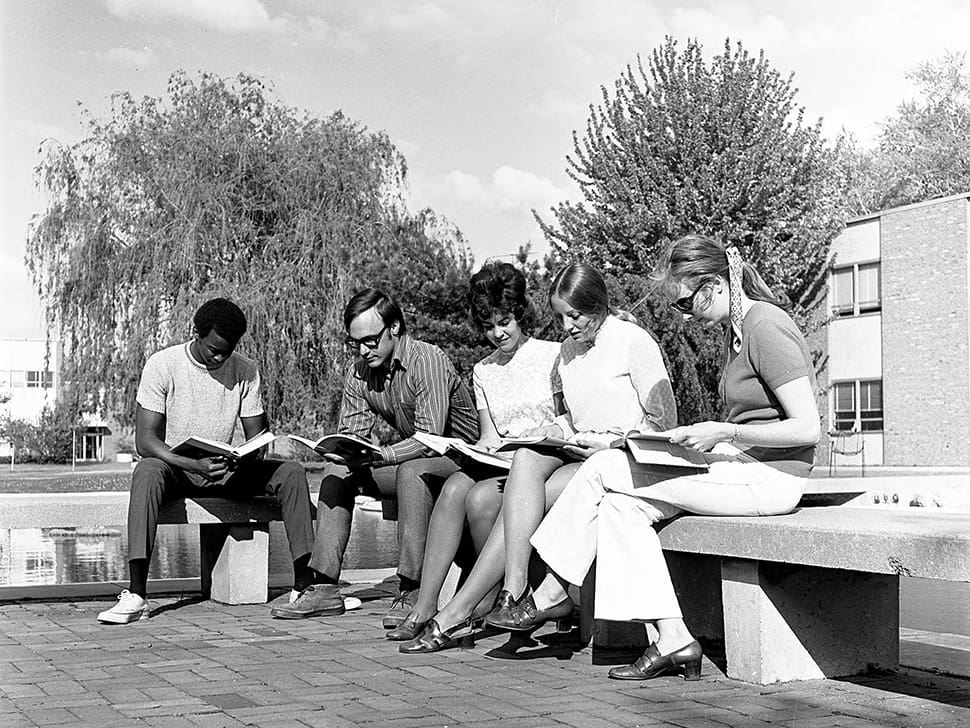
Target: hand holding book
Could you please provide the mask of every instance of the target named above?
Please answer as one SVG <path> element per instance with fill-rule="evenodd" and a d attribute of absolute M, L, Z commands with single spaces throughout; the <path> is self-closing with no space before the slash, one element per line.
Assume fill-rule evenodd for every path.
<path fill-rule="evenodd" d="M 687 448 L 702 452 L 709 452 L 720 442 L 734 442 L 738 426 L 732 423 L 709 421 L 704 421 L 671 429 L 666 434 L 670 435 L 670 440 Z"/>
<path fill-rule="evenodd" d="M 353 435 L 345 434 L 335 434 L 325 435 L 317 440 L 312 440 L 299 436 L 290 434 L 287 437 L 313 450 L 328 460 L 348 465 L 353 468 L 369 465 L 376 458 L 380 451 L 379 446 Z"/>

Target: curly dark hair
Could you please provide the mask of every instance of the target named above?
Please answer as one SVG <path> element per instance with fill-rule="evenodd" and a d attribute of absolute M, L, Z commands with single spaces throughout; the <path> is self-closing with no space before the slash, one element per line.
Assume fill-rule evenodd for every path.
<path fill-rule="evenodd" d="M 225 298 L 214 298 L 203 303 L 194 315 L 193 321 L 194 329 L 198 336 L 205 337 L 213 330 L 228 342 L 238 342 L 247 330 L 247 320 L 243 312 L 235 303 Z"/>
<path fill-rule="evenodd" d="M 496 311 L 512 315 L 522 330 L 528 333 L 536 323 L 536 315 L 534 307 L 526 294 L 527 285 L 525 275 L 511 264 L 503 262 L 492 261 L 485 264 L 471 279 L 469 285 L 468 303 L 471 318 L 480 329 L 484 329 L 492 316 Z"/>

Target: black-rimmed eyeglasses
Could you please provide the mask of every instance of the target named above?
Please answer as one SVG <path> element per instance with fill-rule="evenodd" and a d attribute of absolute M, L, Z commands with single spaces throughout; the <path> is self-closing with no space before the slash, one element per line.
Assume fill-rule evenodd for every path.
<path fill-rule="evenodd" d="M 346 347 L 353 351 L 358 351 L 361 346 L 374 351 L 380 344 L 384 332 L 388 329 L 388 325 L 386 324 L 375 334 L 356 339 L 347 335 L 345 342 Z"/>

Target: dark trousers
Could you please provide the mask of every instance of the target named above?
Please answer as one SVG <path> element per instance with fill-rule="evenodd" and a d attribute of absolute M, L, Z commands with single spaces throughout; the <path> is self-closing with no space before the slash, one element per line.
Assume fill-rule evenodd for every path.
<path fill-rule="evenodd" d="M 279 500 L 291 554 L 294 561 L 312 551 L 313 531 L 309 491 L 305 471 L 297 462 L 272 460 L 253 460 L 242 465 L 223 481 L 202 487 L 200 477 L 172 467 L 157 458 L 145 458 L 138 462 L 132 475 L 128 514 L 128 540 L 129 560 L 151 558 L 157 527 L 159 509 L 164 502 L 184 497 L 216 497 L 232 499 L 244 499 L 259 495 L 271 495 Z"/>
<path fill-rule="evenodd" d="M 330 463 L 325 467 L 319 494 L 316 537 L 309 566 L 333 579 L 339 578 L 343 557 L 350 537 L 355 496 L 361 493 L 380 498 L 396 498 L 398 502 L 397 532 L 399 551 L 398 575 L 420 582 L 429 521 L 435 500 L 445 480 L 459 468 L 454 461 L 446 457 L 415 458 L 397 465 L 350 470 L 344 466 Z"/>

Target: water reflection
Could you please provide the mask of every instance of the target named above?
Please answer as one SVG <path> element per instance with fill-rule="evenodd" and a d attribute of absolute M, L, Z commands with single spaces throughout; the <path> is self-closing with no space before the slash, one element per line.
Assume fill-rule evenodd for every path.
<path fill-rule="evenodd" d="M 99 528 L 0 529 L 0 586 L 18 586 L 121 581 L 127 581 L 127 539 L 124 526 Z M 396 566 L 397 558 L 396 523 L 383 520 L 380 513 L 357 509 L 344 564 L 344 569 L 369 569 Z M 199 528 L 195 525 L 165 525 L 159 527 L 149 578 L 193 578 L 200 576 L 199 553 Z M 270 527 L 271 552 L 270 573 L 286 572 L 290 567 L 283 523 L 272 523 Z"/>

